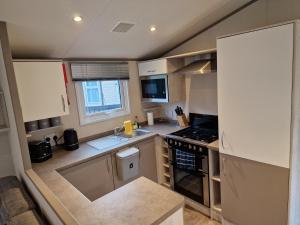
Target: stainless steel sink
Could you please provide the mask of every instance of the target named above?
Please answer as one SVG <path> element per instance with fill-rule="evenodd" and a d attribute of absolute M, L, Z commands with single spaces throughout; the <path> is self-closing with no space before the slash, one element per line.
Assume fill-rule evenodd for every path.
<path fill-rule="evenodd" d="M 125 137 L 123 138 L 130 138 L 142 136 L 147 134 L 151 133 L 150 131 L 138 129 L 139 130 L 134 130 L 132 135 L 127 135 L 123 132 L 115 136 Z"/>

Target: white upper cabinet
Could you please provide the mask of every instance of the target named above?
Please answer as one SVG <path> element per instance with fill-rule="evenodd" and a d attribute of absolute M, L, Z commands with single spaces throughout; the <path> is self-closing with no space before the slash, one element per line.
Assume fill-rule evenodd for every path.
<path fill-rule="evenodd" d="M 291 116 L 293 68 L 293 24 L 283 25 L 230 36 L 218 39 L 217 43 L 218 65 L 218 107 L 220 139 L 221 138 L 220 152 L 226 154 L 282 167 L 289 168 L 290 164 L 291 120 Z"/>
<path fill-rule="evenodd" d="M 16 77 L 18 92 L 22 109 L 24 122 L 32 121 L 65 115 L 69 114 L 69 111 L 63 71 L 62 62 L 52 62 L 38 61 L 34 62 L 24 61 L 14 61 L 14 68 Z"/>
<path fill-rule="evenodd" d="M 138 63 L 139 71 L 139 75 L 142 76 L 146 76 L 162 74 L 166 74 L 168 73 L 167 66 L 167 60 L 165 59 L 156 59 L 158 60 L 154 60 L 142 62 Z"/>
<path fill-rule="evenodd" d="M 158 75 L 171 73 L 173 72 L 182 66 L 183 66 L 183 60 L 181 59 L 172 59 L 160 58 L 162 59 L 158 59 L 140 62 L 138 63 L 139 73 L 140 76 L 145 76 Z"/>

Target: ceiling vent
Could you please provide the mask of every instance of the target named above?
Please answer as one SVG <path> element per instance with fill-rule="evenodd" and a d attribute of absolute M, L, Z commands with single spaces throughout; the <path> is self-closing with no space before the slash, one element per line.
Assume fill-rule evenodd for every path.
<path fill-rule="evenodd" d="M 125 33 L 129 31 L 134 25 L 135 24 L 124 22 L 120 22 L 116 24 L 112 30 L 112 32 L 116 32 Z"/>

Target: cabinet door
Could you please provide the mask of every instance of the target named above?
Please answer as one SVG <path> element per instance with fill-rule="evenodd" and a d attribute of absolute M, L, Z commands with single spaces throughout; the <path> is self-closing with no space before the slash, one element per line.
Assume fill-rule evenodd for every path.
<path fill-rule="evenodd" d="M 147 76 L 154 75 L 165 74 L 168 72 L 167 69 L 167 60 L 165 59 L 156 59 L 158 60 L 154 60 L 142 62 L 138 63 L 139 73 L 140 76 Z"/>
<path fill-rule="evenodd" d="M 72 167 L 59 171 L 59 173 L 89 199 L 93 201 L 110 192 L 114 190 L 113 176 L 112 171 L 111 157 L 109 154 L 105 156 L 99 157 Z"/>
<path fill-rule="evenodd" d="M 220 152 L 239 157 L 283 167 L 289 168 L 290 148 L 291 103 L 293 56 L 293 24 L 279 26 L 255 31 L 218 39 L 217 43 L 218 61 L 218 105 L 219 127 L 221 140 Z"/>
<path fill-rule="evenodd" d="M 139 143 L 137 146 L 140 151 L 140 175 L 152 180 L 152 181 L 157 182 L 158 180 L 157 173 L 156 156 L 155 143 L 154 139 L 152 139 Z"/>
<path fill-rule="evenodd" d="M 232 156 L 221 154 L 220 160 L 221 166 L 221 196 L 222 216 L 226 219 L 238 225 L 286 225 L 288 216 L 289 183 L 289 169 L 279 167 L 267 164 L 261 163 Z"/>
<path fill-rule="evenodd" d="M 14 67 L 19 95 L 23 116 L 25 122 L 48 118 L 66 115 L 69 113 L 68 104 L 63 73 L 62 62 L 14 62 Z"/>

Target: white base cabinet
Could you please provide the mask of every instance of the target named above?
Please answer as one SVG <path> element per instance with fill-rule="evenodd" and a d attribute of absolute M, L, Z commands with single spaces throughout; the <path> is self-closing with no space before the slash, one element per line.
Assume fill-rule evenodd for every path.
<path fill-rule="evenodd" d="M 54 117 L 63 116 L 69 114 L 68 102 L 65 85 L 63 69 L 61 61 L 15 61 L 13 62 L 17 85 L 23 116 L 24 122 L 32 121 Z"/>

